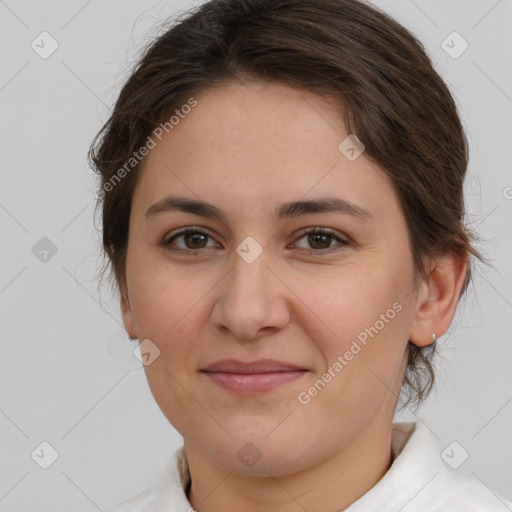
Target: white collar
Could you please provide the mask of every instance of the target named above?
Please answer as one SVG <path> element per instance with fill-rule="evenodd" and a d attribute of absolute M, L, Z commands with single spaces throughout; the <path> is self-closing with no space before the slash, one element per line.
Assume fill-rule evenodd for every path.
<path fill-rule="evenodd" d="M 440 473 L 446 471 L 441 460 L 438 447 L 429 428 L 421 421 L 414 422 L 401 422 L 393 423 L 392 438 L 392 465 L 382 478 L 366 493 L 349 507 L 345 512 L 356 512 L 374 510 L 382 512 L 392 512 L 400 510 L 415 498 L 423 488 L 440 475 Z"/>
<path fill-rule="evenodd" d="M 392 430 L 392 451 L 393 461 L 390 468 L 377 484 L 358 500 L 349 507 L 345 512 L 355 512 L 372 510 L 372 505 L 378 505 L 381 512 L 395 511 L 404 506 L 432 479 L 436 478 L 444 468 L 440 459 L 437 445 L 429 429 L 420 421 L 415 422 L 401 422 L 393 423 Z M 157 511 L 188 512 L 191 508 L 184 490 L 189 476 L 183 445 L 175 451 L 160 480 L 156 492 Z"/>
<path fill-rule="evenodd" d="M 450 512 L 466 512 L 470 510 L 484 510 L 488 512 L 512 512 L 512 503 L 503 498 L 479 481 L 460 476 L 446 469 L 442 462 L 437 444 L 430 430 L 422 421 L 412 422 L 397 422 L 392 424 L 392 465 L 382 478 L 368 492 L 347 508 L 343 512 L 431 512 L 435 510 L 450 510 Z M 183 445 L 172 456 L 156 488 L 143 496 L 151 501 L 151 512 L 190 512 L 194 510 L 186 497 L 185 489 L 189 476 L 188 468 Z"/>

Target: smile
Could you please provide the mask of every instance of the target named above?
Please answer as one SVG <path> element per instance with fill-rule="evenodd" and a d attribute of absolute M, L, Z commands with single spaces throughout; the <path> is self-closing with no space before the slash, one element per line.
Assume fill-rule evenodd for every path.
<path fill-rule="evenodd" d="M 238 373 L 216 372 L 203 372 L 208 378 L 221 387 L 232 392 L 239 393 L 248 394 L 265 392 L 276 388 L 294 380 L 305 374 L 307 370 L 294 370 L 288 371 L 262 373 Z"/>

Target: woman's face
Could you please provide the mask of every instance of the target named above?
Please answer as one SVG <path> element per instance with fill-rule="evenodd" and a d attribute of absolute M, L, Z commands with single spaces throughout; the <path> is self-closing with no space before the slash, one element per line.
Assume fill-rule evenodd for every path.
<path fill-rule="evenodd" d="M 387 176 L 350 140 L 333 101 L 279 83 L 256 83 L 211 89 L 196 98 L 197 106 L 183 109 L 176 124 L 149 153 L 132 201 L 126 271 L 128 296 L 121 302 L 126 330 L 143 343 L 145 370 L 152 393 L 164 414 L 189 445 L 231 471 L 255 474 L 269 470 L 276 474 L 305 468 L 327 457 L 332 451 L 346 446 L 365 429 L 377 432 L 391 424 L 406 365 L 407 342 L 414 334 L 417 295 L 413 290 L 413 265 L 404 215 Z M 299 372 L 269 376 L 238 376 L 203 372 L 206 367 L 227 358 L 248 362 L 269 358 L 298 367 Z M 168 196 L 210 205 L 203 208 L 165 207 Z M 331 200 L 332 211 L 313 205 L 318 200 Z M 275 377 L 280 384 L 266 389 L 264 384 Z M 194 234 L 178 234 L 185 228 L 193 228 Z M 345 200 L 356 208 L 342 208 Z M 321 232 L 307 235 L 315 227 Z"/>

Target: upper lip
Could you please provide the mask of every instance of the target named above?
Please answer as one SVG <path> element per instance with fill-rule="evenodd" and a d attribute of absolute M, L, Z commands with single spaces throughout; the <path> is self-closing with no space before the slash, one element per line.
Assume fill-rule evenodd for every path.
<path fill-rule="evenodd" d="M 272 359 L 262 359 L 250 362 L 246 362 L 234 359 L 224 359 L 216 362 L 205 367 L 201 371 L 232 373 L 244 374 L 265 373 L 304 370 L 304 369 L 292 364 Z"/>

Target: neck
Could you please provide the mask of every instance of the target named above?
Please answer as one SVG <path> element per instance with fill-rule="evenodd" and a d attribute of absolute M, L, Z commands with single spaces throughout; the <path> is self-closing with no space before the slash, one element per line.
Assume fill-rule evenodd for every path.
<path fill-rule="evenodd" d="M 388 470 L 392 464 L 391 441 L 392 428 L 390 421 L 377 421 L 378 417 L 346 445 L 341 447 L 319 462 L 300 471 L 274 477 L 269 469 L 269 477 L 254 477 L 237 474 L 220 467 L 194 446 L 185 441 L 185 445 L 192 482 L 188 496 L 189 502 L 197 512 L 212 512 L 220 510 L 243 510 L 249 512 L 302 512 L 306 510 L 321 510 L 325 512 L 338 512 L 348 507 L 376 485 Z"/>

